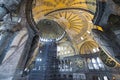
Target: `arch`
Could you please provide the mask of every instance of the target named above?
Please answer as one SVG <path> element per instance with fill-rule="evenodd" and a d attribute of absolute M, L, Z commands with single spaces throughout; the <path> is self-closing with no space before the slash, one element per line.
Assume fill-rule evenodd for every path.
<path fill-rule="evenodd" d="M 103 16 L 106 6 L 106 1 L 104 0 L 96 0 L 97 5 L 95 14 L 93 19 L 93 23 L 96 25 L 99 25 L 99 23 L 101 19 L 102 15 Z"/>

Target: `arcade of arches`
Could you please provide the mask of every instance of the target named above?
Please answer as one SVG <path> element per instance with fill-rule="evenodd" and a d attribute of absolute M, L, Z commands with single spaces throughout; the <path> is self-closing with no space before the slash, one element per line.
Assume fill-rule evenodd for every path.
<path fill-rule="evenodd" d="M 0 0 L 0 80 L 120 80 L 120 25 L 120 0 Z"/>

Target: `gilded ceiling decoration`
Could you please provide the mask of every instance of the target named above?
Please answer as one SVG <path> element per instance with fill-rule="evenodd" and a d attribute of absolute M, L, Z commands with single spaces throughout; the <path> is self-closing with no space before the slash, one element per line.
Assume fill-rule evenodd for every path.
<path fill-rule="evenodd" d="M 74 41 L 74 42 L 79 50 L 77 51 L 80 52 L 82 53 L 80 54 L 92 53 L 93 51 L 93 49 L 91 49 L 96 47 L 97 49 L 98 47 L 98 46 L 93 40 L 91 34 L 91 30 L 92 28 L 96 28 L 97 27 L 93 25 L 92 20 L 93 16 L 92 14 L 88 12 L 83 10 L 73 9 L 66 9 L 62 10 L 56 11 L 50 13 L 45 16 L 45 17 L 53 20 L 59 23 L 63 28 L 63 30 L 64 28 L 66 32 L 72 41 Z M 90 40 L 93 44 L 94 42 L 94 45 L 88 42 L 87 44 L 90 46 L 94 46 L 95 47 L 91 47 L 90 49 L 86 49 L 89 51 L 87 53 L 85 47 L 84 48 L 83 46 L 84 42 L 85 44 L 87 40 Z M 82 51 L 79 51 L 80 49 L 82 47 Z M 83 48 L 85 49 L 84 51 Z"/>
<path fill-rule="evenodd" d="M 61 25 L 62 25 L 62 26 L 66 31 L 70 37 L 72 39 L 78 35 L 81 36 L 85 33 L 88 27 L 88 24 L 86 23 L 87 21 L 83 15 L 78 15 L 80 14 L 79 11 L 80 10 L 69 9 L 71 10 L 65 9 L 67 10 L 62 10 L 51 13 L 45 16 L 48 18 L 52 19 L 56 21 Z"/>
<path fill-rule="evenodd" d="M 78 50 L 81 50 L 81 46 L 82 46 L 82 50 L 82 54 L 86 54 L 86 50 L 83 50 L 83 44 L 88 40 L 94 42 L 94 45 L 95 43 L 94 47 L 96 47 L 97 49 L 98 45 L 97 47 L 95 46 L 97 45 L 93 40 L 91 36 L 91 30 L 92 28 L 96 28 L 97 27 L 93 25 L 92 21 L 93 17 L 93 13 L 95 12 L 96 6 L 96 0 L 34 0 L 33 4 L 33 8 L 32 11 L 33 17 L 36 23 L 37 23 L 42 19 L 50 19 L 56 21 L 66 32 L 72 42 L 74 43 L 74 47 L 75 47 L 78 49 L 76 50 L 79 54 L 80 51 Z M 92 50 L 88 51 L 90 52 L 94 49 L 90 48 Z M 91 46 L 93 46 L 93 45 L 88 43 Z M 51 36 L 53 35 L 48 35 Z"/>
<path fill-rule="evenodd" d="M 70 8 L 80 8 L 91 11 L 91 12 L 95 12 L 96 8 L 96 0 L 34 0 L 33 5 L 33 10 L 32 8 L 34 20 L 37 22 L 38 22 L 40 18 L 44 17 L 44 15 L 53 11 L 61 9 Z"/>
<path fill-rule="evenodd" d="M 91 34 L 91 30 L 92 28 L 96 28 L 102 31 L 103 31 L 101 27 L 93 25 L 92 21 L 96 8 L 96 0 L 33 0 L 33 4 L 32 13 L 34 20 L 36 24 L 39 23 L 40 20 L 45 19 L 49 19 L 54 21 L 58 23 L 62 29 L 64 29 L 66 33 L 66 34 L 64 35 L 68 37 L 62 39 L 60 42 L 67 42 L 69 39 L 69 42 L 72 42 L 72 46 L 74 47 L 76 53 L 85 54 L 94 53 L 99 52 L 100 51 L 98 47 L 99 47 L 93 39 Z M 103 54 L 103 56 L 101 58 L 106 65 L 111 67 L 115 67 L 117 63 L 115 61 L 105 54 Z M 59 55 L 64 55 L 62 56 L 69 55 L 70 55 L 70 53 L 70 49 L 63 47 L 66 45 L 62 44 L 58 47 L 61 47 L 59 48 L 64 50 L 58 51 Z M 41 35 L 45 38 L 47 38 L 47 35 L 48 34 L 49 34 L 49 38 L 50 40 L 50 35 L 52 38 L 53 34 L 48 33 L 48 31 L 43 28 L 44 29 L 43 32 L 47 33 L 46 35 Z M 58 29 L 59 34 L 63 34 L 63 32 L 59 32 L 59 30 Z M 75 54 L 74 52 L 71 52 L 72 53 L 74 53 L 71 55 Z M 100 57 L 102 55 L 101 53 Z M 39 30 L 41 30 L 40 28 Z M 69 46 L 68 44 L 67 46 Z M 64 51 L 65 49 L 65 53 Z M 51 28 L 52 30 L 52 27 Z M 55 38 L 55 35 L 54 36 Z M 103 58 L 104 57 L 106 58 Z"/>

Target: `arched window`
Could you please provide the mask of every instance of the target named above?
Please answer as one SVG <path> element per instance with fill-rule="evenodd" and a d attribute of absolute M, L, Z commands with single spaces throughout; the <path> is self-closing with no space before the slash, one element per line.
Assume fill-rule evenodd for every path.
<path fill-rule="evenodd" d="M 103 79 L 105 80 L 109 80 L 107 76 L 104 76 Z"/>
<path fill-rule="evenodd" d="M 97 63 L 96 59 L 92 58 L 92 62 L 95 69 L 99 69 L 99 67 Z"/>
<path fill-rule="evenodd" d="M 94 69 L 92 63 L 91 59 L 88 58 L 87 61 L 89 70 L 90 69 Z"/>
<path fill-rule="evenodd" d="M 103 69 L 104 69 L 104 66 L 102 62 L 99 57 L 97 57 L 97 61 L 100 68 Z"/>
<path fill-rule="evenodd" d="M 98 79 L 99 80 L 101 80 L 99 76 Z"/>

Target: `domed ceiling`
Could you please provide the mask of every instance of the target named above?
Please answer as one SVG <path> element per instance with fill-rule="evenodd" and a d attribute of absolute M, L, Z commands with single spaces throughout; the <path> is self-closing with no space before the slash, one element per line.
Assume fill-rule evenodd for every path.
<path fill-rule="evenodd" d="M 37 27 L 39 30 L 39 32 L 40 40 L 46 42 L 50 42 L 54 40 L 54 41 L 58 41 L 63 38 L 61 37 L 64 37 L 65 33 L 65 32 L 58 23 L 52 20 L 46 19 L 42 19 L 44 20 L 41 20 L 38 22 Z"/>
<path fill-rule="evenodd" d="M 70 9 L 71 8 L 76 9 L 80 9 L 89 10 L 89 11 L 94 13 L 96 9 L 96 0 L 33 0 L 33 7 L 32 12 L 33 10 L 33 15 L 34 19 L 36 22 L 40 20 L 39 19 L 43 18 L 46 14 L 47 14 L 54 11 L 64 9 Z"/>
<path fill-rule="evenodd" d="M 36 24 L 38 24 L 40 20 L 44 19 L 48 19 L 53 20 L 59 24 L 65 31 L 66 32 L 69 39 L 73 44 L 76 49 L 76 52 L 82 54 L 90 53 L 91 52 L 95 53 L 99 50 L 93 50 L 95 49 L 93 48 L 98 49 L 98 45 L 95 42 L 91 36 L 91 30 L 92 28 L 96 28 L 97 27 L 93 25 L 92 21 L 94 12 L 95 12 L 96 8 L 96 0 L 34 0 L 33 3 L 33 7 L 32 11 L 33 17 L 35 21 Z M 89 52 L 86 52 L 87 51 Z"/>

